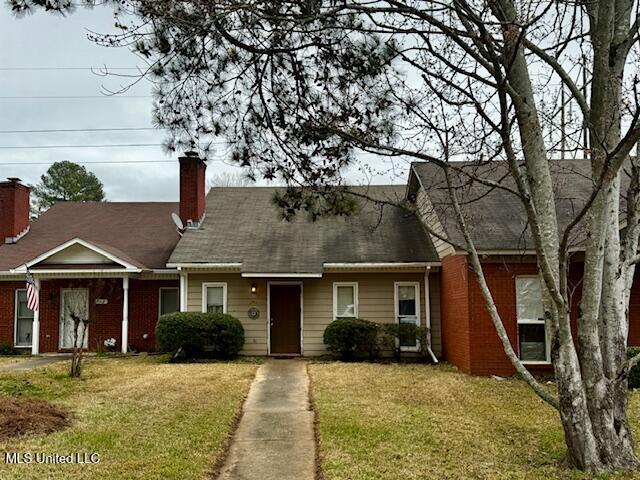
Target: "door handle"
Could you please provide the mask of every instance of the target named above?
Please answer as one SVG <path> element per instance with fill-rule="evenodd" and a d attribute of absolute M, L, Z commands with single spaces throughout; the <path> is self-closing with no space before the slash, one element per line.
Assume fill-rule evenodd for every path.
<path fill-rule="evenodd" d="M 270 326 L 272 327 L 274 324 L 273 318 L 271 318 L 270 321 Z"/>

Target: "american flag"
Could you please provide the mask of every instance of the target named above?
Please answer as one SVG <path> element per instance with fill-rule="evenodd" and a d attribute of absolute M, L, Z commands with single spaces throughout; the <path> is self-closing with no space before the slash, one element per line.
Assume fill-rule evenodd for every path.
<path fill-rule="evenodd" d="M 36 286 L 31 272 L 27 268 L 26 279 L 27 306 L 27 307 L 34 312 L 38 310 L 38 294 Z"/>

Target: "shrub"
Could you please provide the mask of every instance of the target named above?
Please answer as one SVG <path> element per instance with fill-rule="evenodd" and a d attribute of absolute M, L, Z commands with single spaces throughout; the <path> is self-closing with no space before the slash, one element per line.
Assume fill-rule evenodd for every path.
<path fill-rule="evenodd" d="M 636 364 L 630 371 L 628 377 L 628 388 L 633 389 L 640 388 L 640 364 Z M 629 347 L 627 350 L 627 358 L 631 358 L 635 356 L 640 353 L 640 347 Z"/>
<path fill-rule="evenodd" d="M 419 350 L 417 351 L 417 357 L 422 360 L 427 360 L 431 358 L 428 349 L 429 344 L 428 341 L 429 329 L 425 327 L 407 323 L 400 324 L 396 323 L 385 323 L 379 325 L 378 341 L 379 349 L 384 352 L 393 352 L 396 358 L 400 358 L 402 353 L 400 345 L 404 343 L 413 343 L 414 339 L 419 340 Z M 412 351 L 411 355 L 415 357 L 416 353 Z"/>
<path fill-rule="evenodd" d="M 329 351 L 338 355 L 345 360 L 350 360 L 367 355 L 370 359 L 375 358 L 378 354 L 377 336 L 378 328 L 378 324 L 363 319 L 355 318 L 339 318 L 328 325 L 324 332 L 323 339 Z"/>
<path fill-rule="evenodd" d="M 231 315 L 219 313 L 178 312 L 164 315 L 160 319 L 156 327 L 156 334 L 159 351 L 176 352 L 180 351 L 189 358 L 195 358 L 208 356 L 216 358 L 231 358 L 237 356 L 244 344 L 244 330 L 239 320 Z"/>
<path fill-rule="evenodd" d="M 0 341 L 0 355 L 18 355 L 20 352 L 9 343 L 4 341 Z"/>

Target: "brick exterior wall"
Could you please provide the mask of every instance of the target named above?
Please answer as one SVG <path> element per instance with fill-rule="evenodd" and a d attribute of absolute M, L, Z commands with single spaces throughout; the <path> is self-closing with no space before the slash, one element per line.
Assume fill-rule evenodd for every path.
<path fill-rule="evenodd" d="M 12 238 L 17 236 L 25 230 L 29 226 L 30 204 L 29 206 L 30 192 L 30 188 L 15 181 L 10 181 L 6 182 L 0 182 L 0 243 L 4 243 L 6 238 Z"/>
<path fill-rule="evenodd" d="M 442 300 L 443 358 L 467 373 L 478 375 L 513 375 L 515 371 L 507 358 L 487 310 L 474 273 L 471 270 L 464 255 L 453 255 L 444 258 L 442 262 Z M 517 353 L 517 324 L 515 278 L 521 275 L 533 275 L 537 273 L 537 265 L 532 262 L 513 262 L 499 261 L 495 260 L 482 262 L 487 282 L 512 344 Z M 640 275 L 636 275 L 631 294 L 629 319 L 630 325 L 628 345 L 640 346 Z M 570 285 L 575 288 L 572 295 L 572 330 L 576 339 L 576 322 L 581 294 L 580 282 L 583 267 L 581 263 L 574 263 L 569 274 Z M 527 368 L 536 373 L 551 373 L 551 367 L 531 365 Z"/>
<path fill-rule="evenodd" d="M 117 278 L 98 281 L 94 279 L 62 279 L 42 280 L 40 296 L 40 353 L 59 352 L 60 310 L 61 288 L 89 288 L 89 312 L 90 318 L 88 344 L 88 350 L 94 351 L 102 347 L 104 339 L 116 338 L 118 350 L 121 345 L 122 307 L 123 297 L 122 280 Z M 164 287 L 179 287 L 179 280 L 139 280 L 131 279 L 129 287 L 129 346 L 139 351 L 153 351 L 155 344 L 155 326 L 158 320 L 159 300 L 159 288 Z M 25 286 L 24 282 L 4 282 L 0 283 L 0 341 L 14 343 L 14 324 L 15 290 Z M 107 304 L 95 305 L 96 298 L 107 299 Z"/>
<path fill-rule="evenodd" d="M 469 273 L 466 256 L 462 255 L 450 255 L 442 259 L 441 278 L 441 328 L 443 357 L 464 371 L 469 372 L 471 368 L 470 345 L 470 327 L 468 279 Z"/>
<path fill-rule="evenodd" d="M 199 222 L 202 218 L 205 212 L 206 193 L 205 189 L 206 163 L 195 154 L 189 154 L 179 158 L 180 168 L 180 217 L 185 227 L 189 219 L 195 222 Z"/>
<path fill-rule="evenodd" d="M 151 351 L 155 350 L 155 327 L 159 317 L 159 292 L 160 288 L 179 287 L 179 281 L 177 280 L 130 280 L 129 305 L 129 347 L 139 351 Z M 143 338 L 146 333 L 148 338 Z"/>
<path fill-rule="evenodd" d="M 14 345 L 14 331 L 15 299 L 15 293 L 16 289 L 25 288 L 25 282 L 2 281 L 4 282 L 0 282 L 0 341 Z"/>
<path fill-rule="evenodd" d="M 470 344 L 471 366 L 468 372 L 477 375 L 511 375 L 515 372 L 503 349 L 502 345 L 485 305 L 475 274 L 470 271 L 469 278 L 469 294 L 471 317 L 471 333 Z M 517 352 L 516 286 L 515 277 L 521 275 L 537 275 L 537 265 L 533 263 L 488 263 L 484 262 L 483 268 L 487 282 L 510 340 Z"/>

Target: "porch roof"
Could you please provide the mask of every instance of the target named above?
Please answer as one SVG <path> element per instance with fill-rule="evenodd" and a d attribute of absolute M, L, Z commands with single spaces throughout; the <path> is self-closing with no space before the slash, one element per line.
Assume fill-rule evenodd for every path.
<path fill-rule="evenodd" d="M 226 187 L 210 189 L 207 199 L 207 213 L 201 228 L 186 231 L 169 260 L 169 264 L 240 264 L 242 273 L 263 274 L 315 274 L 322 273 L 324 263 L 386 263 L 439 262 L 438 256 L 416 217 L 397 207 L 389 206 L 380 207 L 372 201 L 360 200 L 360 210 L 350 217 L 329 217 L 311 221 L 302 211 L 289 222 L 281 218 L 272 200 L 279 188 L 271 187 Z M 366 193 L 373 198 L 398 202 L 404 198 L 406 186 L 369 186 Z"/>

